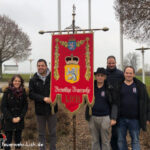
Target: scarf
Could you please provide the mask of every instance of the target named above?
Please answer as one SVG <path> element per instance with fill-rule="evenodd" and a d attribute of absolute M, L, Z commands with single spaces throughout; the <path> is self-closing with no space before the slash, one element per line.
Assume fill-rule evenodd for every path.
<path fill-rule="evenodd" d="M 23 87 L 16 88 L 13 86 L 9 86 L 9 88 L 12 92 L 15 98 L 17 98 L 17 99 L 22 96 L 23 92 Z"/>

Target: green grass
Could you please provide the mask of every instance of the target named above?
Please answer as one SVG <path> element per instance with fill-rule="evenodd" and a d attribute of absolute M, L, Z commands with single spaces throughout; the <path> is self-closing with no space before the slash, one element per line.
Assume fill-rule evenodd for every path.
<path fill-rule="evenodd" d="M 5 81 L 6 82 L 10 81 L 10 80 L 13 76 L 15 74 L 3 74 L 3 77 L 0 81 Z M 150 95 L 150 76 L 146 76 L 145 79 L 145 81 L 149 95 Z M 25 82 L 29 82 L 30 76 L 30 74 L 21 74 L 21 75 L 23 78 Z M 142 76 L 136 76 L 138 79 L 142 81 Z"/>
<path fill-rule="evenodd" d="M 11 77 L 12 78 L 14 74 L 4 74 L 3 73 L 2 78 L 0 81 L 5 81 L 6 82 L 10 81 Z M 28 82 L 30 78 L 30 74 L 20 74 L 26 83 L 27 82 Z"/>
<path fill-rule="evenodd" d="M 147 76 L 146 75 L 145 80 L 146 85 L 150 86 L 150 76 Z M 142 81 L 142 76 L 137 76 L 135 77 Z"/>
<path fill-rule="evenodd" d="M 150 76 L 146 76 L 145 79 L 145 81 L 147 89 L 149 95 L 150 97 Z M 135 77 L 142 81 L 142 76 L 137 76 Z"/>

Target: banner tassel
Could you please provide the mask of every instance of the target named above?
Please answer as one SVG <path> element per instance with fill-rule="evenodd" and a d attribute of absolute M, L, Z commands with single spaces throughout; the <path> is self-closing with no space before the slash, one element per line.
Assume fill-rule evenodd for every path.
<path fill-rule="evenodd" d="M 52 115 L 56 114 L 55 113 L 54 110 L 54 106 L 52 104 L 51 111 Z"/>
<path fill-rule="evenodd" d="M 89 107 L 89 115 L 92 116 L 92 109 L 93 108 Z"/>

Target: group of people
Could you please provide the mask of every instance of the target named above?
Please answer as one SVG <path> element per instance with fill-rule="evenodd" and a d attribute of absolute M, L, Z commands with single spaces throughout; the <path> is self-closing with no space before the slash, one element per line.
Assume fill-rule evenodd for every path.
<path fill-rule="evenodd" d="M 92 116 L 89 116 L 88 107 L 86 109 L 86 118 L 89 122 L 89 126 L 92 136 L 92 150 L 110 150 L 112 147 L 112 150 L 128 150 L 126 139 L 128 129 L 132 140 L 132 150 L 140 150 L 139 138 L 140 128 L 146 131 L 146 124 L 148 124 L 150 120 L 150 105 L 149 98 L 147 93 L 146 86 L 140 81 L 135 78 L 135 69 L 131 66 L 125 66 L 124 73 L 116 68 L 116 60 L 114 56 L 109 56 L 107 59 L 107 68 L 98 68 L 94 74 L 96 79 L 94 82 L 94 92 L 95 102 L 92 108 Z M 41 145 L 40 150 L 46 150 L 46 123 L 49 131 L 50 143 L 50 150 L 56 150 L 56 126 L 57 120 L 56 113 L 58 109 L 57 103 L 54 109 L 55 114 L 51 114 L 51 109 L 50 105 L 51 101 L 50 96 L 50 72 L 47 66 L 47 62 L 43 59 L 39 59 L 37 62 L 37 71 L 34 75 L 29 82 L 29 98 L 34 100 L 35 106 L 35 110 L 37 121 L 39 137 L 39 141 Z M 16 144 L 15 148 L 19 150 L 21 147 L 19 144 L 21 143 L 21 139 L 22 131 L 24 127 L 24 118 L 28 108 L 27 95 L 24 85 L 24 81 L 20 75 L 14 75 L 5 91 L 2 100 L 1 106 L 1 110 L 4 116 L 4 130 L 7 138 L 5 142 L 5 150 L 11 150 L 10 144 L 12 141 L 13 136 Z M 112 125 L 112 130 L 109 129 Z M 111 142 L 110 139 L 110 134 L 111 136 Z"/>
<path fill-rule="evenodd" d="M 89 126 L 92 137 L 92 150 L 128 150 L 127 140 L 126 142 L 127 133 L 128 131 L 131 138 L 131 144 L 132 150 L 140 150 L 140 144 L 139 139 L 140 129 L 146 130 L 146 125 L 150 123 L 150 100 L 145 85 L 135 77 L 135 71 L 133 66 L 126 66 L 124 69 L 124 73 L 116 68 L 116 60 L 114 56 L 109 56 L 107 59 L 107 69 L 102 68 L 98 68 L 95 74 L 94 90 L 95 102 L 92 108 L 92 116 L 89 116 L 88 111 L 88 106 L 86 109 L 86 118 L 89 122 Z M 112 129 L 110 130 L 111 125 Z M 111 140 L 110 138 L 111 135 Z"/>

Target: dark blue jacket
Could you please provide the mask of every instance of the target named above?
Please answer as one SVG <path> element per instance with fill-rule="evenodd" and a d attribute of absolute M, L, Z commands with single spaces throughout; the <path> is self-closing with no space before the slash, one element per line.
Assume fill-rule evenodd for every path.
<path fill-rule="evenodd" d="M 144 84 L 139 80 L 136 78 L 134 78 L 134 82 L 136 85 L 138 93 L 139 101 L 139 119 L 140 127 L 144 130 L 146 130 L 146 121 L 150 121 L 150 101 L 147 91 L 145 84 Z M 119 86 L 118 90 L 119 89 L 118 94 L 119 100 L 120 98 L 120 92 L 122 84 L 125 81 L 123 80 L 122 80 L 119 85 Z"/>
<path fill-rule="evenodd" d="M 112 101 L 118 105 L 119 105 L 118 93 L 119 87 L 118 87 L 120 82 L 123 80 L 124 80 L 124 75 L 122 71 L 116 68 L 112 69 L 107 68 L 106 71 L 107 77 L 107 81 L 108 87 L 112 97 Z"/>
<path fill-rule="evenodd" d="M 119 82 L 124 79 L 124 75 L 122 71 L 116 68 L 112 69 L 107 68 L 106 70 L 107 76 L 107 81 L 109 85 L 109 89 L 110 88 L 114 89 L 117 88 Z"/>
<path fill-rule="evenodd" d="M 106 96 L 107 98 L 105 99 L 107 99 L 110 106 L 110 117 L 111 119 L 116 120 L 117 119 L 118 109 L 118 105 L 117 101 L 113 101 L 112 96 L 110 92 L 110 89 L 109 89 L 107 81 L 105 81 L 104 84 Z M 88 120 L 90 119 L 89 111 L 89 107 L 87 105 L 85 113 L 85 119 Z M 94 84 L 94 88 L 95 86 L 94 90 L 97 86 L 97 82 L 95 79 Z"/>

